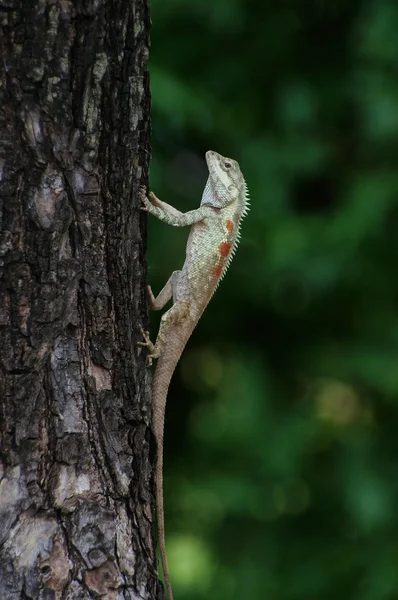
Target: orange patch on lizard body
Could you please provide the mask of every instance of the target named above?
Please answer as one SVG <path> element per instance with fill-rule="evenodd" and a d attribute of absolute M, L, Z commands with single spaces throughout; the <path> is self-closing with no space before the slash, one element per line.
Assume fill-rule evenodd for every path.
<path fill-rule="evenodd" d="M 222 272 L 222 266 L 220 265 L 216 265 L 212 270 L 212 275 L 217 278 L 219 278 L 221 276 Z"/>
<path fill-rule="evenodd" d="M 228 242 L 223 242 L 218 246 L 218 250 L 221 256 L 223 257 L 227 257 L 229 253 L 231 248 L 231 244 Z"/>
<path fill-rule="evenodd" d="M 225 225 L 228 232 L 233 232 L 234 228 L 234 224 L 230 219 L 226 220 Z"/>

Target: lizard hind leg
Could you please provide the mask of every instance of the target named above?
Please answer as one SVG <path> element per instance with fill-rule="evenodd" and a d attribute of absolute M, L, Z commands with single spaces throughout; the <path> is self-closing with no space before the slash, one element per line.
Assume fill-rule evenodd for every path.
<path fill-rule="evenodd" d="M 160 357 L 167 342 L 168 338 L 168 333 L 171 326 L 179 324 L 189 313 L 189 303 L 181 300 L 176 302 L 167 312 L 162 315 L 159 329 L 155 345 L 150 339 L 149 333 L 140 326 L 140 330 L 144 340 L 143 342 L 138 342 L 138 345 L 143 346 L 148 348 L 148 362 L 150 366 L 152 364 L 152 360 Z"/>
<path fill-rule="evenodd" d="M 169 335 L 169 331 L 172 326 L 177 325 L 189 315 L 189 303 L 183 300 L 180 300 L 175 302 L 171 308 L 167 312 L 162 315 L 159 329 L 155 345 L 154 346 L 154 353 L 151 352 L 151 356 L 153 354 L 157 355 L 152 358 L 159 357 L 162 353 L 164 348 L 168 340 Z"/>
<path fill-rule="evenodd" d="M 158 358 L 159 354 L 158 356 L 155 345 L 151 342 L 149 335 L 149 332 L 144 330 L 141 326 L 140 328 L 141 334 L 144 340 L 143 342 L 137 342 L 139 346 L 142 346 L 147 347 L 148 351 L 148 365 L 151 366 L 152 364 L 153 358 Z"/>
<path fill-rule="evenodd" d="M 171 298 L 173 296 L 175 296 L 175 289 L 178 277 L 182 271 L 174 271 L 163 288 L 157 296 L 155 297 L 150 286 L 147 286 L 149 301 L 151 310 L 161 310 L 165 305 Z"/>
<path fill-rule="evenodd" d="M 179 323 L 189 314 L 189 305 L 187 301 L 182 299 L 177 300 L 177 284 L 182 271 L 174 271 L 170 277 L 166 284 L 157 297 L 154 296 L 150 287 L 147 288 L 149 297 L 150 305 L 153 310 L 160 310 L 170 299 L 172 295 L 174 299 L 174 304 L 167 312 L 162 315 L 159 329 L 155 345 L 150 339 L 149 334 L 141 328 L 141 333 L 144 339 L 139 345 L 144 346 L 148 348 L 148 361 L 150 366 L 153 359 L 159 358 L 162 353 L 167 340 L 170 327 Z"/>

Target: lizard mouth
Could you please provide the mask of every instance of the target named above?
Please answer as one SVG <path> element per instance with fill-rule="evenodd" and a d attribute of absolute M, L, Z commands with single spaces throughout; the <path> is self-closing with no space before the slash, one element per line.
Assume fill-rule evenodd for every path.
<path fill-rule="evenodd" d="M 217 158 L 218 160 L 222 159 L 222 156 L 218 153 L 214 151 L 209 150 L 208 152 L 207 150 L 205 157 L 206 157 L 206 161 L 209 167 L 209 160 Z"/>
<path fill-rule="evenodd" d="M 214 177 L 217 173 L 217 168 L 220 164 L 220 163 L 223 159 L 223 157 L 218 153 L 214 151 L 209 150 L 208 152 L 207 150 L 205 157 L 206 157 L 206 161 L 209 173 L 210 174 Z"/>

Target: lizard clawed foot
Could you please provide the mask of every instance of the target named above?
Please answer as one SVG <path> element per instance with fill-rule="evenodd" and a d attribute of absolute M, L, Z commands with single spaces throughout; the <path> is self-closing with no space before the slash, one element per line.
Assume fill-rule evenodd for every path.
<path fill-rule="evenodd" d="M 141 209 L 149 213 L 151 206 L 155 206 L 161 209 L 161 202 L 159 198 L 152 192 L 150 192 L 148 197 L 145 186 L 141 186 L 139 192 L 140 197 L 141 201 Z"/>
<path fill-rule="evenodd" d="M 142 346 L 147 347 L 149 352 L 148 355 L 148 365 L 151 366 L 153 359 L 159 358 L 160 354 L 156 347 L 151 341 L 149 337 L 149 332 L 145 331 L 141 326 L 140 330 L 143 337 L 144 338 L 144 342 L 138 342 L 138 345 Z"/>
<path fill-rule="evenodd" d="M 148 198 L 146 194 L 146 190 L 145 186 L 141 186 L 139 192 L 141 203 L 140 209 L 146 212 L 148 212 L 151 205 L 151 203 Z"/>

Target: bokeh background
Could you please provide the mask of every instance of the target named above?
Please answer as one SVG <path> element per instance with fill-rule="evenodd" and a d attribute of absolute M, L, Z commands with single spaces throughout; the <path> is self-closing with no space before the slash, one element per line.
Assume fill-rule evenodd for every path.
<path fill-rule="evenodd" d="M 162 199 L 185 211 L 197 208 L 207 176 L 203 153 L 210 148 L 239 161 L 251 194 L 251 211 L 243 223 L 241 246 L 229 270 L 190 341 L 171 385 L 166 421 L 165 486 L 167 545 L 176 600 L 336 600 L 396 600 L 398 596 L 398 413 L 398 1 L 391 0 L 152 0 L 152 47 L 150 63 L 153 109 L 151 187 Z M 158 292 L 172 271 L 182 266 L 188 230 L 171 228 L 151 218 L 149 222 L 149 280 Z M 159 314 L 150 315 L 153 335 L 157 329 Z"/>

